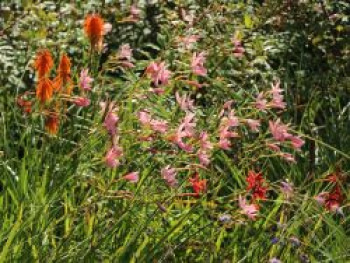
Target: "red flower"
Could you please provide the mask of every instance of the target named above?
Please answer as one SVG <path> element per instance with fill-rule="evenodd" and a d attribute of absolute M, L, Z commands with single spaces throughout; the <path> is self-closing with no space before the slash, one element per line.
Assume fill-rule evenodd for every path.
<path fill-rule="evenodd" d="M 189 179 L 189 180 L 192 185 L 193 190 L 198 197 L 200 193 L 204 193 L 206 191 L 207 185 L 207 180 L 205 179 L 200 180 L 199 178 L 199 174 L 197 172 L 194 177 Z"/>
<path fill-rule="evenodd" d="M 325 206 L 328 210 L 333 211 L 337 210 L 340 206 L 344 198 L 340 187 L 338 184 L 329 194 L 328 193 L 325 199 Z"/>
<path fill-rule="evenodd" d="M 266 195 L 267 189 L 265 180 L 262 175 L 262 173 L 256 173 L 253 171 L 249 171 L 248 173 L 248 177 L 246 178 L 246 182 L 248 183 L 247 187 L 247 191 L 252 191 L 253 199 L 266 199 Z"/>

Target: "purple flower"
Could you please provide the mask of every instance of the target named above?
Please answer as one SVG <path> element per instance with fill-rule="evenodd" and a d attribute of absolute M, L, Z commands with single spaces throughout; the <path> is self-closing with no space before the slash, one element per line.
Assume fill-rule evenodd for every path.
<path fill-rule="evenodd" d="M 232 219 L 231 215 L 227 214 L 223 214 L 222 216 L 221 214 L 218 218 L 219 221 L 223 223 L 227 223 L 231 221 Z"/>

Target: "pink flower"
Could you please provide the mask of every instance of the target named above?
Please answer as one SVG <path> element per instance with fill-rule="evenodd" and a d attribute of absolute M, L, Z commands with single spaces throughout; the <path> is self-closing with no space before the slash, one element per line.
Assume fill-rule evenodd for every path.
<path fill-rule="evenodd" d="M 152 130 L 157 132 L 164 133 L 168 130 L 168 125 L 167 121 L 152 119 L 151 115 L 147 112 L 146 111 L 142 111 L 138 113 L 139 121 L 140 121 L 142 125 L 149 126 Z"/>
<path fill-rule="evenodd" d="M 184 95 L 181 98 L 178 92 L 175 93 L 176 100 L 178 103 L 180 107 L 183 111 L 192 110 L 194 109 L 194 104 L 193 106 L 194 101 L 190 99 L 190 96 Z"/>
<path fill-rule="evenodd" d="M 112 24 L 108 23 L 105 23 L 103 27 L 103 34 L 105 35 L 109 33 L 110 31 L 111 33 L 112 28 Z"/>
<path fill-rule="evenodd" d="M 231 144 L 230 140 L 227 139 L 231 138 L 235 138 L 239 137 L 238 133 L 230 131 L 229 130 L 230 126 L 224 126 L 219 129 L 219 142 L 218 144 L 220 148 L 225 150 L 229 150 L 231 146 Z"/>
<path fill-rule="evenodd" d="M 130 8 L 131 19 L 137 21 L 139 20 L 141 11 L 136 5 L 137 4 L 133 4 Z"/>
<path fill-rule="evenodd" d="M 172 141 L 178 145 L 181 149 L 187 152 L 192 152 L 193 148 L 190 144 L 186 144 L 183 140 L 183 138 L 193 138 L 195 134 L 194 128 L 196 124 L 193 119 L 194 119 L 194 114 L 189 112 L 187 112 L 185 117 L 180 124 L 175 133 L 171 138 L 171 142 Z"/>
<path fill-rule="evenodd" d="M 220 138 L 219 142 L 218 143 L 218 147 L 224 150 L 229 150 L 231 146 L 231 142 L 226 138 Z"/>
<path fill-rule="evenodd" d="M 292 163 L 296 163 L 295 157 L 291 154 L 289 153 L 281 153 L 281 157 L 285 159 L 287 161 Z"/>
<path fill-rule="evenodd" d="M 237 38 L 235 38 L 231 39 L 231 40 L 234 46 L 234 50 L 233 51 L 234 56 L 238 58 L 243 56 L 245 51 L 246 50 L 242 47 L 241 42 L 242 41 L 235 39 Z"/>
<path fill-rule="evenodd" d="M 86 107 L 90 105 L 90 100 L 87 98 L 83 97 L 79 97 L 75 99 L 74 102 L 77 106 L 84 107 Z"/>
<path fill-rule="evenodd" d="M 198 158 L 200 162 L 203 166 L 207 166 L 210 162 L 210 153 L 207 153 L 213 149 L 213 146 L 209 139 L 208 133 L 206 132 L 202 132 L 199 137 L 200 141 L 200 148 L 198 152 L 197 153 Z"/>
<path fill-rule="evenodd" d="M 227 125 L 231 127 L 238 127 L 239 125 L 239 121 L 237 117 L 235 115 L 234 110 L 231 110 L 228 115 L 228 119 L 227 117 L 225 121 L 227 121 Z"/>
<path fill-rule="evenodd" d="M 293 148 L 297 150 L 300 150 L 301 148 L 305 143 L 300 137 L 297 136 L 293 136 L 290 138 Z"/>
<path fill-rule="evenodd" d="M 194 35 L 188 35 L 190 36 L 186 36 L 182 38 L 181 37 L 182 45 L 183 43 L 185 49 L 191 49 L 196 42 L 198 41 L 199 37 L 200 36 Z"/>
<path fill-rule="evenodd" d="M 203 150 L 199 150 L 197 154 L 199 160 L 201 165 L 206 166 L 208 166 L 210 162 L 210 158 L 209 154 L 205 151 Z"/>
<path fill-rule="evenodd" d="M 239 205 L 242 210 L 242 213 L 248 216 L 248 218 L 252 219 L 253 220 L 255 219 L 259 210 L 258 206 L 256 204 L 252 204 L 248 205 L 245 198 L 242 198 L 240 195 L 239 198 Z"/>
<path fill-rule="evenodd" d="M 87 90 L 90 91 L 91 89 L 91 84 L 90 86 L 91 82 L 92 84 L 93 78 L 91 78 L 88 74 L 88 69 L 83 69 L 80 74 L 80 86 L 83 90 Z"/>
<path fill-rule="evenodd" d="M 105 161 L 106 165 L 112 168 L 114 168 L 118 166 L 119 165 L 119 161 L 120 160 L 116 159 L 122 156 L 122 149 L 120 147 L 116 146 L 112 146 L 112 147 L 107 153 L 105 157 Z"/>
<path fill-rule="evenodd" d="M 150 116 L 149 112 L 144 111 L 140 111 L 138 114 L 139 121 L 140 121 L 142 125 L 150 125 L 151 119 L 151 114 Z"/>
<path fill-rule="evenodd" d="M 227 117 L 223 117 L 220 124 L 219 131 L 219 141 L 218 145 L 221 149 L 228 150 L 231 146 L 231 142 L 227 139 L 232 138 L 240 137 L 237 133 L 230 130 L 231 128 L 239 126 L 239 122 L 238 118 L 234 115 L 234 111 L 232 109 Z"/>
<path fill-rule="evenodd" d="M 282 94 L 280 94 L 284 91 L 280 88 L 280 81 L 279 81 L 274 84 L 271 84 L 272 88 L 270 92 L 271 93 L 273 97 L 271 103 L 270 101 L 270 105 L 272 108 L 285 109 L 286 105 L 287 104 L 283 101 L 284 99 Z"/>
<path fill-rule="evenodd" d="M 283 91 L 280 87 L 280 82 L 279 79 L 276 83 L 272 83 L 271 85 L 271 89 L 270 93 L 274 96 L 275 95 L 277 95 L 283 92 Z"/>
<path fill-rule="evenodd" d="M 326 199 L 329 194 L 328 192 L 321 192 L 321 193 L 314 197 L 314 199 L 319 203 L 317 204 L 324 205 L 326 200 Z"/>
<path fill-rule="evenodd" d="M 104 122 L 104 126 L 110 134 L 110 135 L 114 136 L 115 135 L 117 131 L 116 124 L 118 123 L 119 119 L 119 118 L 116 113 L 112 112 L 108 112 L 106 116 Z"/>
<path fill-rule="evenodd" d="M 267 101 L 268 100 L 264 99 L 264 94 L 261 92 L 260 92 L 257 97 L 255 103 L 255 107 L 260 110 L 264 112 L 267 107 Z"/>
<path fill-rule="evenodd" d="M 168 125 L 167 121 L 159 120 L 153 120 L 155 119 L 151 120 L 150 124 L 152 129 L 153 130 L 157 132 L 164 133 L 168 130 Z"/>
<path fill-rule="evenodd" d="M 267 147 L 268 147 L 272 150 L 278 152 L 282 151 L 281 150 L 278 143 L 267 143 Z"/>
<path fill-rule="evenodd" d="M 230 111 L 232 107 L 232 104 L 235 102 L 232 100 L 228 100 L 230 101 L 225 102 L 222 108 L 222 109 L 219 114 L 219 117 L 222 117 L 224 115 L 225 111 L 225 110 L 229 110 Z"/>
<path fill-rule="evenodd" d="M 202 52 L 198 54 L 198 57 L 196 53 L 193 54 L 193 55 L 191 63 L 191 67 L 194 74 L 200 76 L 206 76 L 207 74 L 207 70 L 204 66 L 205 60 L 206 62 L 205 52 Z"/>
<path fill-rule="evenodd" d="M 193 113 L 187 112 L 186 115 L 183 120 L 179 127 L 179 131 L 180 130 L 184 133 L 186 137 L 193 137 L 195 132 L 194 133 L 194 128 L 196 125 L 195 121 L 194 123 L 194 118 L 195 114 Z"/>
<path fill-rule="evenodd" d="M 175 169 L 174 168 L 170 168 L 169 164 L 168 166 L 164 167 L 161 171 L 162 178 L 165 180 L 170 187 L 176 187 L 178 183 L 177 179 L 176 178 L 176 174 L 177 174 Z"/>
<path fill-rule="evenodd" d="M 213 148 L 213 146 L 209 139 L 209 137 L 208 133 L 204 131 L 203 133 L 202 131 L 199 137 L 200 139 L 200 149 L 205 151 L 210 150 L 214 149 Z"/>
<path fill-rule="evenodd" d="M 259 132 L 260 122 L 259 120 L 247 119 L 246 121 L 248 125 L 253 132 Z"/>
<path fill-rule="evenodd" d="M 164 85 L 168 84 L 169 78 L 170 80 L 171 71 L 167 70 L 165 64 L 165 62 L 155 63 L 157 62 L 151 62 L 149 66 L 148 66 L 146 70 L 146 74 L 151 77 L 153 82 L 156 87 L 160 85 Z"/>
<path fill-rule="evenodd" d="M 129 61 L 131 60 L 132 56 L 132 49 L 131 49 L 129 44 L 123 44 L 119 49 L 118 53 L 118 57 L 121 59 L 125 59 Z"/>
<path fill-rule="evenodd" d="M 123 176 L 123 180 L 124 179 L 132 183 L 137 183 L 139 180 L 139 172 L 132 172 L 130 173 L 129 173 Z"/>
<path fill-rule="evenodd" d="M 285 125 L 281 123 L 280 119 L 278 119 L 278 120 L 274 122 L 270 120 L 269 123 L 269 129 L 273 136 L 275 140 L 282 142 L 286 140 L 286 139 L 290 139 L 292 136 L 292 135 L 288 133 L 288 127 Z"/>

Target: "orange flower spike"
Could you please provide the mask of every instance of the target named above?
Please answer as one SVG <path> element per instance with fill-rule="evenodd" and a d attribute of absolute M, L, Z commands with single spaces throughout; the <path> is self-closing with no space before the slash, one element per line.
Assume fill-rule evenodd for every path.
<path fill-rule="evenodd" d="M 51 113 L 47 118 L 45 122 L 45 127 L 47 130 L 49 134 L 53 135 L 57 134 L 59 125 L 59 119 L 57 113 Z"/>
<path fill-rule="evenodd" d="M 91 14 L 93 15 L 88 15 L 85 19 L 84 25 L 84 29 L 85 33 L 89 39 L 92 47 L 94 48 L 98 48 L 98 45 L 102 43 L 103 34 L 104 30 L 104 22 L 100 15 L 96 14 Z"/>
<path fill-rule="evenodd" d="M 61 58 L 60 63 L 58 69 L 58 73 L 60 77 L 66 81 L 70 79 L 71 67 L 71 63 L 69 57 L 65 54 L 63 54 Z"/>
<path fill-rule="evenodd" d="M 52 81 L 48 78 L 41 78 L 39 81 L 36 91 L 36 97 L 41 101 L 39 102 L 43 103 L 47 101 L 52 98 L 53 92 L 53 85 Z"/>
<path fill-rule="evenodd" d="M 34 64 L 34 66 L 38 73 L 39 77 L 40 78 L 44 77 L 50 71 L 53 66 L 54 63 L 53 62 L 52 56 L 49 50 L 45 49 L 44 50 L 40 50 L 37 54 Z"/>
<path fill-rule="evenodd" d="M 71 72 L 71 63 L 69 57 L 65 54 L 63 54 L 60 61 L 58 69 L 58 75 L 55 80 L 54 87 L 55 90 L 59 90 L 62 86 L 70 82 L 71 80 L 70 76 Z"/>

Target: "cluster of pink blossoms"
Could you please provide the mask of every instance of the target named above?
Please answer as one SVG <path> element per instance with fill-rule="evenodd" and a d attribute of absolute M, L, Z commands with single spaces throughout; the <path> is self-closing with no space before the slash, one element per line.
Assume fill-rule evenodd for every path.
<path fill-rule="evenodd" d="M 171 75 L 171 71 L 166 68 L 165 62 L 151 62 L 148 66 L 145 71 L 146 75 L 150 76 L 155 87 L 153 90 L 155 93 L 160 94 L 164 93 L 164 89 L 158 87 L 162 85 L 167 85 L 169 81 Z"/>
<path fill-rule="evenodd" d="M 148 111 L 143 110 L 138 113 L 138 117 L 140 122 L 143 126 L 148 127 L 155 132 L 164 133 L 168 130 L 168 125 L 167 121 L 153 119 L 151 115 Z"/>
<path fill-rule="evenodd" d="M 194 109 L 194 100 L 191 99 L 190 96 L 185 94 L 182 96 L 177 92 L 176 91 L 175 96 L 176 100 L 179 105 L 181 110 L 186 111 L 193 111 Z"/>
<path fill-rule="evenodd" d="M 83 95 L 79 97 L 78 97 L 74 99 L 74 103 L 78 106 L 82 107 L 86 107 L 90 105 L 90 99 L 89 99 L 86 97 L 84 95 L 86 92 L 91 91 L 91 83 L 93 82 L 93 78 L 90 77 L 88 73 L 88 69 L 83 69 L 80 74 L 79 84 Z"/>
<path fill-rule="evenodd" d="M 281 152 L 280 145 L 280 144 L 285 142 L 288 141 L 290 142 L 292 147 L 296 150 L 300 150 L 302 146 L 303 146 L 305 142 L 299 137 L 293 135 L 288 132 L 288 126 L 282 123 L 281 123 L 280 119 L 277 119 L 277 121 L 269 121 L 269 129 L 273 137 L 276 142 L 270 143 L 268 143 L 268 147 L 273 150 L 280 153 L 281 157 L 290 162 L 295 162 L 295 160 L 294 156 L 288 153 Z"/>
<path fill-rule="evenodd" d="M 254 203 L 248 205 L 246 199 L 240 196 L 239 197 L 239 206 L 241 209 L 243 214 L 247 215 L 247 217 L 253 220 L 255 219 L 259 211 L 259 209 L 258 205 Z"/>
<path fill-rule="evenodd" d="M 195 114 L 191 112 L 186 112 L 186 115 L 178 127 L 175 132 L 171 137 L 170 140 L 178 146 L 178 147 L 187 152 L 192 152 L 193 150 L 193 146 L 189 143 L 185 142 L 184 139 L 186 138 L 190 139 L 195 137 L 195 132 L 194 128 L 196 125 L 195 119 L 194 121 Z"/>
<path fill-rule="evenodd" d="M 219 148 L 226 150 L 230 150 L 231 144 L 230 139 L 233 138 L 237 138 L 239 137 L 238 133 L 232 130 L 234 128 L 239 126 L 239 121 L 234 112 L 231 108 L 233 101 L 229 101 L 224 104 L 223 109 L 220 113 L 219 116 L 223 118 L 221 120 L 219 128 L 219 140 L 218 144 Z M 229 112 L 226 116 L 222 117 L 225 112 L 225 110 Z"/>
<path fill-rule="evenodd" d="M 202 52 L 197 55 L 197 53 L 195 52 L 192 57 L 191 66 L 193 74 L 200 76 L 206 76 L 207 74 L 207 70 L 204 66 L 206 59 L 205 55 L 206 56 L 205 52 Z"/>
<path fill-rule="evenodd" d="M 200 145 L 197 155 L 201 165 L 206 166 L 208 166 L 210 162 L 211 151 L 213 148 L 213 144 L 210 142 L 208 133 L 204 131 L 200 134 L 199 138 L 200 140 Z"/>
<path fill-rule="evenodd" d="M 123 155 L 123 151 L 121 147 L 119 145 L 119 138 L 118 134 L 117 125 L 119 121 L 119 118 L 117 114 L 118 109 L 115 105 L 114 103 L 109 103 L 108 106 L 106 102 L 101 102 L 100 104 L 102 112 L 103 113 L 105 114 L 105 118 L 103 124 L 103 125 L 108 132 L 111 138 L 112 145 L 105 157 L 105 161 L 106 165 L 112 168 L 114 168 L 118 166 L 120 162 L 119 163 L 119 158 Z"/>
<path fill-rule="evenodd" d="M 260 92 L 257 97 L 255 103 L 255 107 L 260 110 L 264 111 L 269 108 L 282 109 L 282 110 L 286 108 L 286 104 L 284 101 L 284 97 L 282 94 L 283 90 L 280 87 L 280 81 L 277 81 L 275 84 L 271 84 L 272 87 L 271 90 L 267 93 L 272 95 L 272 100 L 268 103 L 264 93 Z"/>
<path fill-rule="evenodd" d="M 123 155 L 123 149 L 119 144 L 119 140 L 118 129 L 117 125 L 119 121 L 119 117 L 117 114 L 118 109 L 113 102 L 108 104 L 105 102 L 101 102 L 100 105 L 102 113 L 105 114 L 105 118 L 103 124 L 104 127 L 110 135 L 112 144 L 111 148 L 107 152 L 105 158 L 105 163 L 108 167 L 113 168 L 117 167 L 120 163 L 120 159 Z M 139 179 L 139 172 L 130 172 L 121 178 L 132 183 L 137 183 Z"/>

